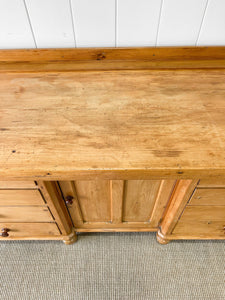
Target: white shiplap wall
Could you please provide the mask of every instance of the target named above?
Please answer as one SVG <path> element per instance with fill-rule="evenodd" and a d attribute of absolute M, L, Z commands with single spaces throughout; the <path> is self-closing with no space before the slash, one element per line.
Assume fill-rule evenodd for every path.
<path fill-rule="evenodd" d="M 195 45 L 197 41 L 202 21 L 207 3 L 207 0 L 164 0 L 162 8 L 159 28 L 157 41 L 157 45 L 161 46 L 176 45 Z"/>
<path fill-rule="evenodd" d="M 195 46 L 206 45 L 225 45 L 225 0 L 0 0 L 0 49 L 25 48 L 54 48 L 77 47 L 113 47 L 136 46 L 172 46 L 191 45 Z"/>

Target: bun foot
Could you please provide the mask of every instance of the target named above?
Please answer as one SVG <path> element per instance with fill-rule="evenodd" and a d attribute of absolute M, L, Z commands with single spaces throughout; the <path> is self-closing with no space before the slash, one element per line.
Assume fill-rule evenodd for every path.
<path fill-rule="evenodd" d="M 164 245 L 169 243 L 171 241 L 167 239 L 166 239 L 159 230 L 156 235 L 156 238 L 159 243 Z"/>
<path fill-rule="evenodd" d="M 67 245 L 69 245 L 75 243 L 77 240 L 77 235 L 74 230 L 67 236 L 65 237 L 64 238 L 63 242 Z"/>

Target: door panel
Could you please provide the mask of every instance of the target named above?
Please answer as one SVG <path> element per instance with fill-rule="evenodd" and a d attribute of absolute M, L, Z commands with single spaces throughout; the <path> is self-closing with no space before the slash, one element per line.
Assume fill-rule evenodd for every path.
<path fill-rule="evenodd" d="M 160 185 L 161 180 L 130 180 L 125 182 L 124 191 L 123 204 L 124 202 L 123 209 L 123 222 L 149 222 L 151 215 Z"/>
<path fill-rule="evenodd" d="M 84 222 L 111 222 L 111 210 L 110 187 L 110 181 L 106 180 L 96 180 L 94 181 L 76 181 L 75 186 L 81 209 Z"/>
<path fill-rule="evenodd" d="M 94 180 L 90 181 L 60 181 L 59 184 L 75 227 L 79 232 L 79 229 L 90 231 L 99 231 L 118 230 L 135 231 L 135 227 L 139 231 L 144 231 L 156 228 L 163 214 L 166 205 L 169 199 L 175 184 L 175 180 L 130 180 L 126 181 L 120 180 Z"/>

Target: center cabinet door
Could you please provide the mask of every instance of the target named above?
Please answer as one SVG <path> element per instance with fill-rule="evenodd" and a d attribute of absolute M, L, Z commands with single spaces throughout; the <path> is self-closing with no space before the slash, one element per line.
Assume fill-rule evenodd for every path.
<path fill-rule="evenodd" d="M 175 180 L 93 180 L 89 181 L 62 181 L 58 182 L 73 222 L 77 231 L 155 231 L 163 214 L 168 201 L 175 185 Z"/>

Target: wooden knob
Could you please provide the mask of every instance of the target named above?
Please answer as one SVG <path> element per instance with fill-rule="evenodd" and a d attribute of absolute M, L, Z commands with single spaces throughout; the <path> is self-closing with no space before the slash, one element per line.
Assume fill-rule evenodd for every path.
<path fill-rule="evenodd" d="M 10 230 L 6 228 L 2 228 L 1 230 L 2 234 L 1 232 L 0 236 L 4 237 L 8 237 L 10 235 L 8 233 Z"/>
<path fill-rule="evenodd" d="M 73 198 L 74 200 L 73 196 L 69 195 L 67 196 L 66 197 L 66 204 L 72 205 L 73 203 Z"/>

